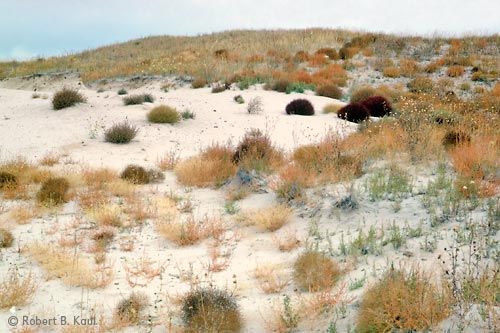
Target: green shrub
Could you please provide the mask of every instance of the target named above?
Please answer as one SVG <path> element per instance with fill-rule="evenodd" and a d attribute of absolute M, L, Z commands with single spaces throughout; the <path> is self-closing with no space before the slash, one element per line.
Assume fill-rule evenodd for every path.
<path fill-rule="evenodd" d="M 315 86 L 312 84 L 308 84 L 301 82 L 292 82 L 291 84 L 290 82 L 286 88 L 286 93 L 289 94 L 293 92 L 300 93 L 304 93 L 306 89 L 307 90 L 311 90 L 313 91 L 315 90 Z"/>
<path fill-rule="evenodd" d="M 50 178 L 45 181 L 42 185 L 40 189 L 37 194 L 37 198 L 38 202 L 48 206 L 58 205 L 63 203 L 67 201 L 67 193 L 70 187 L 69 182 L 64 178 L 59 177 L 55 178 Z"/>
<path fill-rule="evenodd" d="M 171 124 L 179 122 L 181 118 L 181 116 L 177 110 L 169 106 L 161 105 L 154 108 L 147 114 L 147 118 L 149 122 L 156 123 L 167 123 Z"/>
<path fill-rule="evenodd" d="M 84 96 L 80 94 L 77 90 L 66 88 L 62 89 L 62 90 L 55 93 L 52 100 L 53 109 L 58 110 L 76 105 L 78 103 L 84 103 L 86 100 Z"/>
<path fill-rule="evenodd" d="M 188 109 L 184 110 L 181 114 L 182 119 L 186 120 L 189 119 L 195 119 L 196 115 L 196 114 Z"/>
<path fill-rule="evenodd" d="M 122 172 L 120 176 L 120 178 L 121 178 L 131 183 L 136 184 L 146 184 L 150 182 L 150 174 L 147 170 L 142 167 L 137 165 L 128 165 Z"/>
<path fill-rule="evenodd" d="M 233 100 L 237 103 L 240 104 L 244 104 L 245 102 L 244 98 L 240 95 L 236 95 L 238 96 L 234 96 Z"/>
<path fill-rule="evenodd" d="M 118 124 L 114 124 L 113 126 L 106 130 L 105 135 L 105 141 L 108 142 L 118 144 L 122 144 L 130 142 L 138 133 L 138 128 L 130 124 L 126 121 L 123 122 Z"/>
<path fill-rule="evenodd" d="M 150 94 L 143 94 L 139 95 L 131 95 L 123 98 L 124 105 L 137 105 L 142 104 L 146 102 L 149 103 L 153 103 L 154 101 L 154 97 Z"/>
<path fill-rule="evenodd" d="M 182 312 L 182 316 L 188 332 L 208 332 L 212 333 L 221 332 L 241 332 L 243 323 L 239 308 L 234 297 L 226 291 L 213 288 L 200 288 L 190 292 L 183 300 Z"/>
<path fill-rule="evenodd" d="M 122 88 L 118 90 L 117 94 L 120 95 L 124 95 L 128 94 L 127 90 L 126 90 L 123 88 Z"/>

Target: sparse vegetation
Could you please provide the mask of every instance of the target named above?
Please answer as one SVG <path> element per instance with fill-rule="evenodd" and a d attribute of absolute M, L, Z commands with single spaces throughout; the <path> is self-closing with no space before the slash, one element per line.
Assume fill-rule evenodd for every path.
<path fill-rule="evenodd" d="M 248 102 L 247 109 L 248 113 L 251 114 L 255 114 L 259 113 L 263 111 L 263 106 L 262 99 L 258 96 L 253 98 Z"/>
<path fill-rule="evenodd" d="M 9 309 L 14 306 L 16 307 L 20 307 L 30 303 L 36 292 L 38 285 L 35 281 L 34 275 L 30 272 L 22 276 L 16 268 L 10 269 L 6 276 L 0 282 L 0 309 Z"/>
<path fill-rule="evenodd" d="M 249 219 L 246 223 L 257 226 L 259 228 L 265 231 L 275 231 L 279 229 L 286 224 L 289 220 L 290 216 L 292 212 L 290 208 L 286 206 L 282 205 L 277 205 L 269 208 L 260 210 L 256 212 L 246 215 L 245 219 Z"/>

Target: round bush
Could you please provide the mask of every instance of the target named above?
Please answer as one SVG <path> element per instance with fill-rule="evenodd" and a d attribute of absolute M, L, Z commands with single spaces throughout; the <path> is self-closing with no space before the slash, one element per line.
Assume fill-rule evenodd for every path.
<path fill-rule="evenodd" d="M 126 121 L 119 124 L 116 124 L 109 128 L 105 133 L 105 141 L 107 142 L 119 144 L 129 143 L 138 133 L 138 129 L 134 126 L 130 124 Z"/>
<path fill-rule="evenodd" d="M 339 118 L 346 120 L 350 122 L 358 123 L 367 120 L 370 116 L 369 110 L 361 103 L 350 103 L 339 110 L 337 114 Z"/>
<path fill-rule="evenodd" d="M 302 289 L 307 291 L 314 292 L 331 288 L 335 283 L 340 275 L 340 270 L 334 262 L 321 253 L 316 251 L 307 251 L 300 255 L 294 264 L 293 271 L 294 269 L 293 275 L 295 283 Z"/>
<path fill-rule="evenodd" d="M 314 115 L 315 111 L 312 105 L 308 100 L 304 99 L 296 99 L 289 103 L 286 107 L 286 113 L 291 115 L 292 114 L 303 115 L 307 116 Z"/>
<path fill-rule="evenodd" d="M 6 248 L 11 246 L 13 242 L 13 238 L 14 239 L 12 234 L 9 230 L 2 228 L 0 228 L 0 248 Z"/>
<path fill-rule="evenodd" d="M 272 88 L 272 90 L 280 92 L 286 92 L 288 87 L 290 84 L 291 83 L 287 80 L 285 79 L 281 79 L 273 83 Z"/>
<path fill-rule="evenodd" d="M 340 99 L 342 96 L 342 92 L 340 88 L 339 88 L 335 85 L 324 85 L 317 88 L 316 92 L 318 96 L 322 96 L 331 98 L 336 99 Z"/>
<path fill-rule="evenodd" d="M 13 174 L 9 172 L 1 171 L 0 172 L 0 189 L 1 189 L 9 187 L 15 187 L 17 184 L 17 177 Z"/>
<path fill-rule="evenodd" d="M 371 116 L 378 117 L 382 117 L 388 115 L 392 112 L 392 106 L 390 102 L 385 98 L 382 96 L 371 96 L 361 102 L 361 104 L 365 106 L 368 110 L 369 111 Z"/>
<path fill-rule="evenodd" d="M 369 97 L 376 95 L 376 92 L 374 88 L 367 86 L 363 86 L 365 87 L 361 87 L 353 92 L 350 98 L 350 102 L 353 103 L 357 103 L 361 102 Z"/>
<path fill-rule="evenodd" d="M 335 49 L 331 48 L 323 48 L 319 49 L 314 53 L 318 54 L 322 54 L 326 56 L 331 60 L 338 60 L 339 58 L 338 52 Z"/>
<path fill-rule="evenodd" d="M 63 203 L 67 201 L 67 192 L 69 188 L 69 182 L 64 178 L 58 177 L 56 178 L 50 178 L 45 181 L 42 185 L 37 195 L 37 200 L 41 203 L 47 205 L 58 205 Z"/>
<path fill-rule="evenodd" d="M 116 314 L 120 321 L 125 322 L 132 324 L 138 323 L 140 319 L 141 312 L 147 304 L 147 297 L 143 294 L 136 293 L 132 293 L 128 298 L 123 300 L 119 302 L 116 308 Z"/>
<path fill-rule="evenodd" d="M 184 298 L 182 308 L 183 320 L 186 325 L 189 332 L 240 332 L 242 328 L 243 324 L 239 308 L 233 296 L 226 291 L 213 288 L 201 288 L 192 291 Z"/>
<path fill-rule="evenodd" d="M 78 103 L 82 103 L 86 101 L 85 97 L 75 90 L 73 89 L 65 88 L 55 93 L 52 100 L 53 109 L 58 110 L 69 107 L 73 106 Z"/>
<path fill-rule="evenodd" d="M 147 114 L 147 118 L 149 122 L 156 123 L 167 123 L 171 124 L 179 122 L 181 118 L 179 112 L 175 109 L 171 107 L 165 105 L 161 105 L 154 108 Z"/>
<path fill-rule="evenodd" d="M 128 165 L 122 172 L 120 176 L 120 178 L 121 178 L 130 182 L 134 184 L 146 184 L 150 182 L 150 174 L 143 167 L 136 165 Z"/>

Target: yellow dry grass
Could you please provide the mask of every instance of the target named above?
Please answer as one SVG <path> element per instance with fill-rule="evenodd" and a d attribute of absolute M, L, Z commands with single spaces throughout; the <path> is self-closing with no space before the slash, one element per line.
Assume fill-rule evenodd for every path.
<path fill-rule="evenodd" d="M 75 286 L 86 287 L 91 289 L 102 288 L 108 285 L 113 280 L 113 272 L 111 267 L 101 266 L 93 267 L 80 255 L 74 252 L 48 244 L 43 244 L 38 242 L 27 245 L 23 252 L 35 260 L 44 270 L 48 279 L 59 278 L 64 283 L 70 286 Z"/>
<path fill-rule="evenodd" d="M 283 205 L 276 205 L 271 207 L 262 209 L 258 211 L 252 212 L 246 212 L 243 217 L 245 225 L 254 225 L 263 231 L 276 231 L 289 222 L 292 212 L 291 208 L 287 206 Z"/>

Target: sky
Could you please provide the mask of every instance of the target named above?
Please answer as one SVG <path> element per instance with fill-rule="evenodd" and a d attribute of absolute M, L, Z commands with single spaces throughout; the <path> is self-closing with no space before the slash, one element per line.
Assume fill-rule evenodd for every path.
<path fill-rule="evenodd" d="M 308 0 L 298 1 L 276 0 L 116 0 L 0 0 L 0 60 L 18 60 L 67 54 L 127 40 L 154 35 L 196 35 L 234 29 L 267 29 L 280 28 L 284 29 L 317 27 L 350 29 L 380 32 L 427 35 L 438 34 L 442 35 L 485 34 L 500 33 L 500 0 L 346 0 Z"/>

